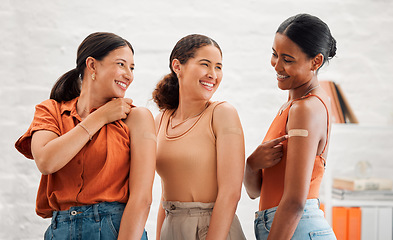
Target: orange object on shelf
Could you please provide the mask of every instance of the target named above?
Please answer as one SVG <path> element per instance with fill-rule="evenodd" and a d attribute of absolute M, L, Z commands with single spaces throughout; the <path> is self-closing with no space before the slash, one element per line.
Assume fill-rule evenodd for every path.
<path fill-rule="evenodd" d="M 332 227 L 335 234 L 338 240 L 361 240 L 361 207 L 333 207 L 332 212 L 332 218 L 333 222 Z"/>
<path fill-rule="evenodd" d="M 348 208 L 348 218 L 347 222 L 348 226 L 347 233 L 347 239 L 350 240 L 360 240 L 361 238 L 361 208 L 359 207 L 350 207 L 352 208 Z"/>
<path fill-rule="evenodd" d="M 347 240 L 348 234 L 347 229 L 348 231 L 348 220 L 347 222 L 348 216 L 348 212 L 347 208 L 343 207 L 333 207 L 332 212 L 332 218 L 333 220 L 332 227 L 337 239 L 340 240 Z"/>

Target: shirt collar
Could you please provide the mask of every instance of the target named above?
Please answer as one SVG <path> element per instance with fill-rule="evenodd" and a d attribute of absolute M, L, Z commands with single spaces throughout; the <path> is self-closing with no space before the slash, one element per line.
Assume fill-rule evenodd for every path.
<path fill-rule="evenodd" d="M 61 110 L 61 114 L 65 114 L 63 113 L 68 112 L 70 113 L 70 116 L 72 116 L 80 120 L 81 120 L 79 115 L 76 110 L 76 105 L 79 98 L 80 97 L 77 97 L 69 101 L 63 102 L 62 101 Z"/>

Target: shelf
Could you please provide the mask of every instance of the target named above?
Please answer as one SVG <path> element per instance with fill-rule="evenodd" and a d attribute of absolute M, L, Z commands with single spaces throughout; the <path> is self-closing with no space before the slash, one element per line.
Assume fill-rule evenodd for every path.
<path fill-rule="evenodd" d="M 331 205 L 332 207 L 336 206 L 343 207 L 393 207 L 393 201 L 384 201 L 364 200 L 346 200 L 332 199 L 331 201 Z"/>

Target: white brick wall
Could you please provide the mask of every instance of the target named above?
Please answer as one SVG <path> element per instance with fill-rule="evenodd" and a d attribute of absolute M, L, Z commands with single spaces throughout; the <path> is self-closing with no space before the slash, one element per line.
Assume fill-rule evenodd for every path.
<path fill-rule="evenodd" d="M 0 74 L 1 78 L 0 101 L 0 161 L 2 165 L 0 172 L 0 239 L 41 239 L 49 222 L 35 215 L 34 208 L 35 197 L 40 175 L 33 161 L 27 160 L 14 149 L 13 145 L 16 140 L 28 127 L 32 119 L 35 105 L 46 99 L 55 80 L 62 74 L 75 66 L 76 50 L 79 44 L 89 33 L 97 31 L 108 31 L 116 33 L 130 41 L 136 50 L 136 60 L 135 80 L 127 94 L 138 105 L 147 107 L 155 114 L 159 113 L 150 98 L 156 82 L 169 71 L 168 60 L 170 52 L 177 40 L 189 33 L 201 33 L 212 37 L 220 44 L 224 53 L 224 80 L 214 99 L 227 100 L 238 109 L 245 131 L 247 155 L 259 144 L 280 104 L 286 100 L 286 93 L 277 89 L 273 70 L 270 64 L 271 46 L 276 28 L 285 18 L 301 12 L 317 15 L 328 23 L 338 43 L 337 57 L 320 72 L 320 79 L 334 80 L 341 85 L 362 125 L 393 127 L 393 95 L 391 91 L 393 84 L 391 73 L 393 41 L 393 0 L 349 0 L 345 1 L 331 0 L 320 2 L 304 0 L 298 1 L 259 1 L 253 0 L 235 1 L 231 0 L 171 1 L 150 0 L 142 1 L 83 1 L 3 0 L 0 6 Z M 244 191 L 237 210 L 248 239 L 253 239 L 253 212 L 257 209 L 258 201 L 250 201 Z M 154 188 L 154 200 L 149 219 L 146 226 L 150 239 L 155 239 L 155 221 L 160 191 L 158 176 Z M 386 166 L 393 170 L 393 165 L 387 155 L 387 149 L 382 149 L 381 156 L 386 158 Z M 370 141 L 370 148 L 361 150 L 372 152 L 374 141 Z M 337 161 L 333 168 L 340 168 L 341 161 Z"/>

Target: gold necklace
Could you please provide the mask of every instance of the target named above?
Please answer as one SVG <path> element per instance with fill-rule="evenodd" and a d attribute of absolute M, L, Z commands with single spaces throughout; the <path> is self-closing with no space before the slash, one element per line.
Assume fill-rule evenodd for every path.
<path fill-rule="evenodd" d="M 302 97 L 304 97 L 305 96 L 313 90 L 319 87 L 320 86 L 318 83 L 318 85 L 312 88 L 305 93 Z"/>
<path fill-rule="evenodd" d="M 281 115 L 283 111 L 288 107 L 286 106 L 288 106 L 295 100 L 292 100 L 288 102 L 287 103 L 284 108 L 283 106 L 279 112 L 279 115 Z M 302 98 L 308 94 L 313 90 L 319 87 L 320 86 L 318 83 L 318 85 L 314 87 L 309 90 L 304 94 L 303 94 Z"/>
<path fill-rule="evenodd" d="M 208 101 L 205 105 L 204 109 L 202 111 L 195 115 L 189 117 L 179 123 L 178 123 L 174 125 L 173 124 L 173 116 L 174 114 L 171 115 L 169 120 L 171 128 L 173 129 L 184 123 L 193 118 L 198 116 L 204 112 L 207 108 L 209 106 L 209 102 Z"/>

